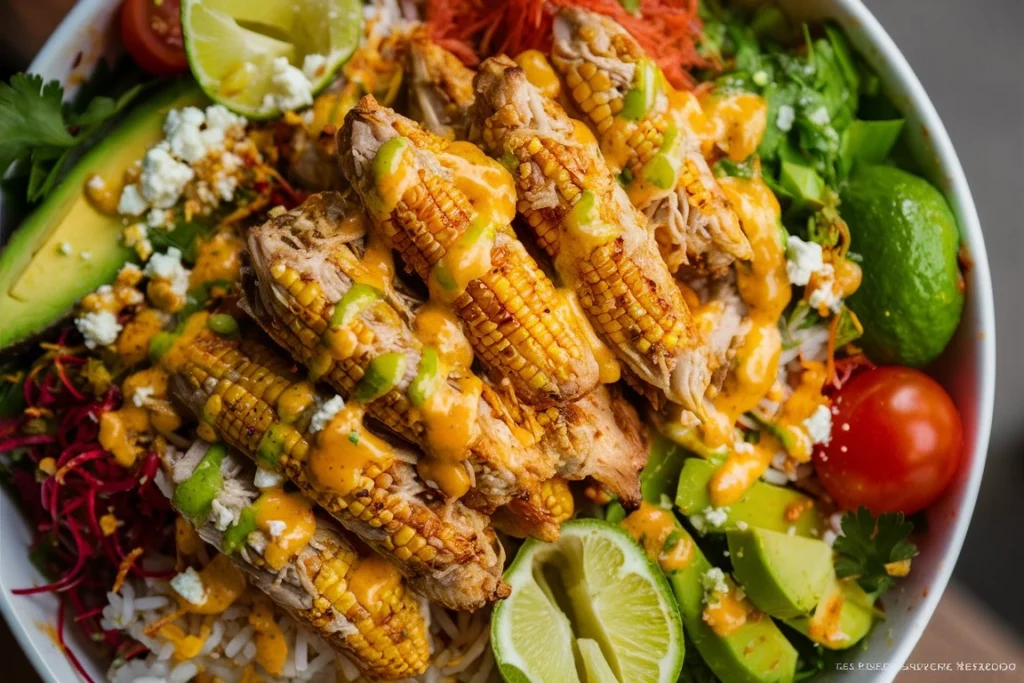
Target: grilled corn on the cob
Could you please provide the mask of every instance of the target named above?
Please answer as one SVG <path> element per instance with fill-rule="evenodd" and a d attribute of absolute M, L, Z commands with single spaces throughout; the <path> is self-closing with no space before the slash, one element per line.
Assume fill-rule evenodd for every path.
<path fill-rule="evenodd" d="M 346 399 L 359 392 L 374 359 L 397 353 L 405 359 L 406 372 L 391 386 L 377 388 L 380 396 L 366 403 L 368 413 L 397 434 L 423 448 L 428 457 L 419 461 L 422 478 L 436 483 L 446 495 L 462 499 L 472 507 L 489 512 L 512 501 L 520 511 L 538 498 L 541 482 L 554 474 L 555 461 L 535 446 L 518 438 L 521 428 L 505 418 L 500 403 L 493 407 L 482 395 L 493 392 L 456 359 L 447 357 L 443 349 L 425 345 L 411 328 L 405 298 L 393 290 L 388 260 L 367 243 L 362 208 L 337 193 L 310 196 L 300 207 L 273 218 L 249 232 L 249 265 L 242 277 L 247 308 L 264 330 L 296 359 L 337 390 Z M 558 522 L 538 508 L 528 514 L 530 535 L 548 539 L 557 538 Z"/>
<path fill-rule="evenodd" d="M 395 568 L 377 555 L 360 556 L 338 527 L 328 521 L 314 518 L 310 502 L 274 486 L 258 491 L 254 484 L 255 467 L 235 454 L 199 442 L 183 455 L 170 448 L 163 458 L 173 488 L 168 493 L 176 510 L 195 525 L 201 538 L 232 559 L 250 577 L 250 581 L 333 647 L 347 653 L 370 679 L 397 680 L 420 674 L 426 669 L 430 655 L 422 609 Z M 220 481 L 208 508 L 196 506 L 195 483 L 203 467 L 215 467 Z M 274 535 L 269 527 L 275 522 L 287 526 Z"/>
<path fill-rule="evenodd" d="M 668 399 L 703 415 L 703 400 L 710 378 L 699 335 L 695 331 L 689 309 L 659 253 L 644 216 L 631 205 L 587 133 L 576 125 L 556 102 L 544 97 L 526 78 L 521 68 L 504 56 L 486 60 L 476 79 L 475 127 L 486 151 L 514 168 L 520 210 L 565 281 L 573 287 L 594 328 L 638 377 L 662 391 Z"/>
<path fill-rule="evenodd" d="M 629 34 L 608 17 L 576 7 L 565 7 L 556 16 L 551 61 L 564 80 L 568 94 L 596 134 L 612 171 L 621 176 L 633 203 L 650 218 L 665 259 L 673 271 L 685 263 L 718 274 L 736 259 L 749 259 L 753 253 L 738 220 L 706 163 L 689 117 L 699 106 L 692 95 L 672 92 L 658 68 Z"/>
<path fill-rule="evenodd" d="M 341 406 L 340 398 L 328 404 L 309 383 L 284 370 L 289 363 L 257 342 L 232 340 L 203 330 L 181 352 L 184 360 L 172 379 L 175 393 L 201 419 L 201 437 L 219 437 L 268 468 L 278 469 L 346 527 L 399 566 L 417 592 L 454 609 L 474 609 L 508 594 L 508 587 L 501 582 L 502 554 L 483 516 L 456 502 L 444 506 L 430 503 L 431 495 L 414 472 L 415 455 L 387 444 L 363 428 L 360 405 Z"/>
<path fill-rule="evenodd" d="M 514 189 L 506 171 L 467 143 L 451 142 L 420 129 L 414 122 L 378 105 L 372 97 L 365 97 L 349 115 L 339 137 L 342 171 L 364 200 L 375 223 L 411 269 L 427 282 L 436 298 L 448 301 L 463 321 L 479 358 L 493 374 L 510 382 L 521 400 L 537 405 L 563 403 L 587 394 L 598 382 L 598 367 L 575 322 L 559 318 L 554 287 L 510 229 L 515 210 Z"/>

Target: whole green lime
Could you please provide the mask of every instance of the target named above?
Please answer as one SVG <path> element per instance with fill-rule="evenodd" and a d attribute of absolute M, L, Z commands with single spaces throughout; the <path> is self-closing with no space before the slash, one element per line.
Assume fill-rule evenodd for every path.
<path fill-rule="evenodd" d="M 855 169 L 841 195 L 840 211 L 850 228 L 853 250 L 863 256 L 863 284 L 847 302 L 864 326 L 863 347 L 874 362 L 918 367 L 928 364 L 942 353 L 959 325 L 964 304 L 963 280 L 958 265 L 959 233 L 955 219 L 943 195 L 928 181 L 895 167 L 865 165 Z"/>

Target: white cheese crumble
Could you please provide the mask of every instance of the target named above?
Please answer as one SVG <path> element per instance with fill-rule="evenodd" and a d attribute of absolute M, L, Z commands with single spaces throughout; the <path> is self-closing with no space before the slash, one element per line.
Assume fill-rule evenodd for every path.
<path fill-rule="evenodd" d="M 785 132 L 789 132 L 792 128 L 793 123 L 795 119 L 795 111 L 793 107 L 789 105 L 783 105 L 779 108 L 776 120 L 776 125 L 779 130 Z"/>
<path fill-rule="evenodd" d="M 283 482 L 283 478 L 281 474 L 275 471 L 266 469 L 258 466 L 254 478 L 254 484 L 256 488 L 263 489 L 272 488 L 279 485 Z"/>
<path fill-rule="evenodd" d="M 805 241 L 794 235 L 790 235 L 787 244 L 787 258 L 786 271 L 791 284 L 803 286 L 808 284 L 812 274 L 821 270 L 823 266 L 822 250 L 821 245 L 814 242 Z"/>
<path fill-rule="evenodd" d="M 59 253 L 63 255 L 70 255 L 72 251 L 72 247 L 70 243 L 66 241 L 59 242 L 58 249 Z"/>
<path fill-rule="evenodd" d="M 748 524 L 744 521 L 741 520 L 736 523 L 736 528 L 741 531 L 744 531 L 748 529 Z"/>
<path fill-rule="evenodd" d="M 208 152 L 207 146 L 202 133 L 202 128 L 206 122 L 206 116 L 201 109 L 194 107 L 186 107 L 182 109 L 169 111 L 165 119 L 163 129 L 170 153 L 179 159 L 191 164 L 205 157 Z"/>
<path fill-rule="evenodd" d="M 86 261 L 90 260 L 92 256 L 90 251 L 83 251 L 81 252 L 80 253 L 80 258 L 85 261 Z"/>
<path fill-rule="evenodd" d="M 124 187 L 120 196 L 117 210 L 120 214 L 128 216 L 138 216 L 145 212 L 148 208 L 148 203 L 143 197 L 137 184 L 129 184 Z"/>
<path fill-rule="evenodd" d="M 193 567 L 188 567 L 185 571 L 178 574 L 170 580 L 170 585 L 173 590 L 186 601 L 194 605 L 200 605 L 204 603 L 206 599 L 206 589 L 198 572 Z"/>
<path fill-rule="evenodd" d="M 144 407 L 148 399 L 152 398 L 155 392 L 155 388 L 148 385 L 137 387 L 132 396 L 132 402 L 137 407 Z"/>
<path fill-rule="evenodd" d="M 328 63 L 328 57 L 324 55 L 314 53 L 305 56 L 303 62 L 302 71 L 308 80 L 312 82 L 322 77 Z"/>
<path fill-rule="evenodd" d="M 303 71 L 290 64 L 286 57 L 276 57 L 272 65 L 271 84 L 273 90 L 265 95 L 263 105 L 287 111 L 298 109 L 313 103 L 312 84 Z"/>
<path fill-rule="evenodd" d="M 143 272 L 147 277 L 164 279 L 169 282 L 173 291 L 182 296 L 186 296 L 188 289 L 190 271 L 181 264 L 181 251 L 175 247 L 170 247 L 165 254 L 154 254 L 147 263 Z"/>
<path fill-rule="evenodd" d="M 267 523 L 268 532 L 271 538 L 275 539 L 285 532 L 287 527 L 286 522 L 279 520 L 269 520 Z"/>
<path fill-rule="evenodd" d="M 836 533 L 830 529 L 824 532 L 822 539 L 825 543 L 831 547 L 833 546 L 838 537 Z"/>
<path fill-rule="evenodd" d="M 735 442 L 733 447 L 734 451 L 738 453 L 752 454 L 755 450 L 753 444 L 741 440 Z"/>
<path fill-rule="evenodd" d="M 188 165 L 175 159 L 168 150 L 168 144 L 164 142 L 149 150 L 143 160 L 140 180 L 142 195 L 153 207 L 165 209 L 173 207 L 179 199 L 187 183 L 194 178 L 194 170 Z"/>
<path fill-rule="evenodd" d="M 830 409 L 825 405 L 820 405 L 816 409 L 808 418 L 803 421 L 803 425 L 814 444 L 828 444 L 831 438 L 832 422 L 832 415 Z"/>
<path fill-rule="evenodd" d="M 100 346 L 107 346 L 113 344 L 117 339 L 122 327 L 118 322 L 116 316 L 110 311 L 87 312 L 75 320 L 75 325 L 82 334 L 86 345 L 90 350 Z"/>
<path fill-rule="evenodd" d="M 822 126 L 829 124 L 831 120 L 828 111 L 824 106 L 820 106 L 818 109 L 808 114 L 807 118 L 811 122 L 817 125 Z"/>
<path fill-rule="evenodd" d="M 212 105 L 206 108 L 206 120 L 207 130 L 219 130 L 226 134 L 231 132 L 233 137 L 240 137 L 246 125 L 246 119 L 229 111 L 228 109 L 221 105 Z"/>
<path fill-rule="evenodd" d="M 309 430 L 312 434 L 321 431 L 344 407 L 344 401 L 340 396 L 337 395 L 320 405 L 312 417 Z"/>
<path fill-rule="evenodd" d="M 222 532 L 237 521 L 237 517 L 236 513 L 216 499 L 212 502 L 212 510 L 211 515 L 214 524 L 217 529 Z"/>
<path fill-rule="evenodd" d="M 713 567 L 701 576 L 701 582 L 704 593 L 704 601 L 707 602 L 713 601 L 713 596 L 726 594 L 730 591 L 728 584 L 725 580 L 725 574 L 721 568 Z"/>
<path fill-rule="evenodd" d="M 154 208 L 149 211 L 146 217 L 146 223 L 148 227 L 157 228 L 166 228 L 171 226 L 172 212 L 166 209 L 156 209 Z"/>
<path fill-rule="evenodd" d="M 106 189 L 107 186 L 105 181 L 102 177 L 97 174 L 92 174 L 87 182 L 87 187 L 95 191 L 100 191 Z"/>
<path fill-rule="evenodd" d="M 828 270 L 828 276 L 823 280 L 819 286 L 815 287 L 808 298 L 808 303 L 812 309 L 817 310 L 825 308 L 833 313 L 838 313 L 842 310 L 843 298 L 841 294 L 836 292 L 834 279 L 832 279 L 833 269 L 829 264 L 823 267 Z"/>
<path fill-rule="evenodd" d="M 717 508 L 709 506 L 703 510 L 703 515 L 708 524 L 715 528 L 721 528 L 728 520 L 729 507 L 723 507 Z"/>

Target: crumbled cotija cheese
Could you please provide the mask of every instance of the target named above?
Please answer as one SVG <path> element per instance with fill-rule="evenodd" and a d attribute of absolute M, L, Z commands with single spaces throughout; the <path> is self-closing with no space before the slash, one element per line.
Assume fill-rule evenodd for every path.
<path fill-rule="evenodd" d="M 118 213 L 128 216 L 138 216 L 145 212 L 148 208 L 148 204 L 141 193 L 137 184 L 129 184 L 124 187 L 121 194 L 118 205 Z"/>
<path fill-rule="evenodd" d="M 254 478 L 254 485 L 259 489 L 272 488 L 282 483 L 283 479 L 282 475 L 275 471 L 266 469 L 258 466 Z"/>
<path fill-rule="evenodd" d="M 824 265 L 821 246 L 817 243 L 805 241 L 794 235 L 790 235 L 787 244 L 787 258 L 786 271 L 791 284 L 803 286 L 808 284 L 812 274 L 820 271 Z"/>
<path fill-rule="evenodd" d="M 111 311 L 87 312 L 75 320 L 75 325 L 82 334 L 87 347 L 93 349 L 99 346 L 107 346 L 115 343 L 122 328 L 116 317 Z"/>
<path fill-rule="evenodd" d="M 132 396 L 132 401 L 135 406 L 140 407 L 144 407 L 148 399 L 149 399 L 155 394 L 155 388 L 147 385 L 145 386 L 141 386 L 136 388 Z"/>
<path fill-rule="evenodd" d="M 263 103 L 265 107 L 272 107 L 287 111 L 310 105 L 313 101 L 312 84 L 303 71 L 290 64 L 286 57 L 276 57 L 272 66 L 271 84 L 273 88 L 272 92 L 265 95 Z"/>
<path fill-rule="evenodd" d="M 284 532 L 287 527 L 286 522 L 279 520 L 271 520 L 267 522 L 267 529 L 271 539 L 279 537 Z"/>
<path fill-rule="evenodd" d="M 161 143 L 149 150 L 143 160 L 140 181 L 142 196 L 155 208 L 169 209 L 176 204 L 188 182 L 193 179 L 195 174 L 192 168 L 186 164 L 175 159 L 169 152 L 167 143 Z"/>
<path fill-rule="evenodd" d="M 310 433 L 320 432 L 344 407 L 344 401 L 340 396 L 336 395 L 322 404 L 312 416 L 309 429 Z"/>
<path fill-rule="evenodd" d="M 155 254 L 149 259 L 143 272 L 147 277 L 167 279 L 175 293 L 184 296 L 188 293 L 190 271 L 181 264 L 181 251 L 175 247 L 170 247 L 165 254 Z"/>
<path fill-rule="evenodd" d="M 814 444 L 827 444 L 831 440 L 832 422 L 832 415 L 828 406 L 820 405 L 816 409 L 808 418 L 803 421 L 803 425 Z"/>
<path fill-rule="evenodd" d="M 206 600 L 206 589 L 203 584 L 201 578 L 194 568 L 188 567 L 185 571 L 178 574 L 171 579 L 169 583 L 172 589 L 186 601 L 194 605 L 200 605 Z"/>

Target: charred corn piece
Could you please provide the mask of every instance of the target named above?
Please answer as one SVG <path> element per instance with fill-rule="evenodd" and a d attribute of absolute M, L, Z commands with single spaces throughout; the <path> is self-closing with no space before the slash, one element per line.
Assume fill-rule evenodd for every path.
<path fill-rule="evenodd" d="M 559 476 L 543 483 L 538 494 L 538 506 L 545 511 L 560 523 L 566 521 L 571 518 L 575 510 L 573 497 L 567 480 Z M 496 511 L 492 518 L 492 524 L 501 531 L 511 536 L 519 538 L 529 537 L 529 527 L 523 526 L 523 517 L 515 515 L 515 507 L 507 507 Z"/>
<path fill-rule="evenodd" d="M 474 98 L 472 81 L 475 73 L 463 64 L 455 55 L 430 40 L 425 29 L 414 30 L 410 38 L 407 59 L 411 78 L 409 94 L 411 117 L 422 124 L 428 131 L 449 139 L 465 139 L 468 123 L 468 113 Z"/>
<path fill-rule="evenodd" d="M 399 680 L 422 673 L 428 665 L 430 654 L 422 608 L 394 567 L 378 556 L 360 556 L 335 523 L 312 516 L 311 503 L 277 489 L 269 490 L 278 501 L 285 497 L 298 499 L 293 506 L 304 511 L 304 519 L 293 519 L 289 537 L 299 539 L 283 559 L 268 552 L 267 534 L 254 526 L 240 542 L 234 529 L 246 529 L 241 518 L 255 519 L 261 495 L 253 483 L 255 468 L 238 454 L 226 453 L 220 463 L 223 484 L 217 499 L 233 521 L 226 523 L 218 521 L 218 513 L 212 512 L 205 518 L 193 517 L 194 509 L 185 509 L 176 495 L 171 496 L 172 505 L 194 523 L 201 538 L 232 559 L 248 576 L 251 582 L 333 647 L 348 654 L 367 676 L 381 680 Z M 171 448 L 164 454 L 164 462 L 175 490 L 186 482 L 207 453 L 206 445 L 199 441 L 188 453 L 175 457 Z"/>
<path fill-rule="evenodd" d="M 576 324 L 558 317 L 555 288 L 509 227 L 515 212 L 514 188 L 507 171 L 467 143 L 452 143 L 419 129 L 414 123 L 380 106 L 368 96 L 350 113 L 339 136 L 342 170 L 367 205 L 373 221 L 402 257 L 407 266 L 428 283 L 435 298 L 447 301 L 461 318 L 478 357 L 494 377 L 509 380 L 520 399 L 539 406 L 574 400 L 587 393 L 598 381 L 598 367 Z"/>
<path fill-rule="evenodd" d="M 475 124 L 485 150 L 512 165 L 519 197 L 519 208 L 563 280 L 575 289 L 580 303 L 596 331 L 635 374 L 664 393 L 668 399 L 703 414 L 703 396 L 711 379 L 689 309 L 657 249 L 645 217 L 632 206 L 600 155 L 556 102 L 542 96 L 514 62 L 502 56 L 485 61 L 476 80 Z"/>
<path fill-rule="evenodd" d="M 240 342 L 203 331 L 183 350 L 184 362 L 173 377 L 173 390 L 201 421 L 201 436 L 216 436 L 267 468 L 276 468 L 346 527 L 399 567 L 418 593 L 452 608 L 472 610 L 508 595 L 508 587 L 501 582 L 502 557 L 484 517 L 457 502 L 450 504 L 442 517 L 438 506 L 431 503 L 414 469 L 415 455 L 394 448 L 363 429 L 360 418 L 339 425 L 349 437 L 327 438 L 338 431 L 328 424 L 314 434 L 309 423 L 326 398 L 318 395 L 310 383 L 290 373 L 279 374 L 288 361 L 271 359 L 276 355 L 254 342 Z"/>
<path fill-rule="evenodd" d="M 434 349 L 433 393 L 426 397 L 416 380 L 425 366 L 424 346 L 407 321 L 415 315 L 393 289 L 389 262 L 366 239 L 362 208 L 337 193 L 314 194 L 296 209 L 273 218 L 249 232 L 249 265 L 243 274 L 244 303 L 251 315 L 276 342 L 346 399 L 356 393 L 373 359 L 389 354 L 401 354 L 407 370 L 391 389 L 366 404 L 368 414 L 405 439 L 420 446 L 428 456 L 424 478 L 435 482 L 448 497 L 461 497 L 471 507 L 489 512 L 514 500 L 531 500 L 541 481 L 555 474 L 551 456 L 517 437 L 518 426 L 507 419 L 500 403 L 492 407 L 481 395 L 488 389 L 466 367 L 455 367 Z M 557 538 L 558 523 L 539 508 L 531 517 L 530 535 L 547 539 Z"/>
<path fill-rule="evenodd" d="M 691 113 L 700 107 L 691 95 L 672 92 L 660 70 L 628 32 L 610 18 L 578 8 L 562 8 L 555 20 L 552 62 L 565 81 L 571 99 L 595 133 L 612 170 L 622 178 L 632 201 L 652 219 L 663 254 L 673 271 L 685 263 L 718 273 L 736 259 L 749 259 L 753 253 L 738 220 L 701 153 L 699 140 L 690 122 Z"/>

